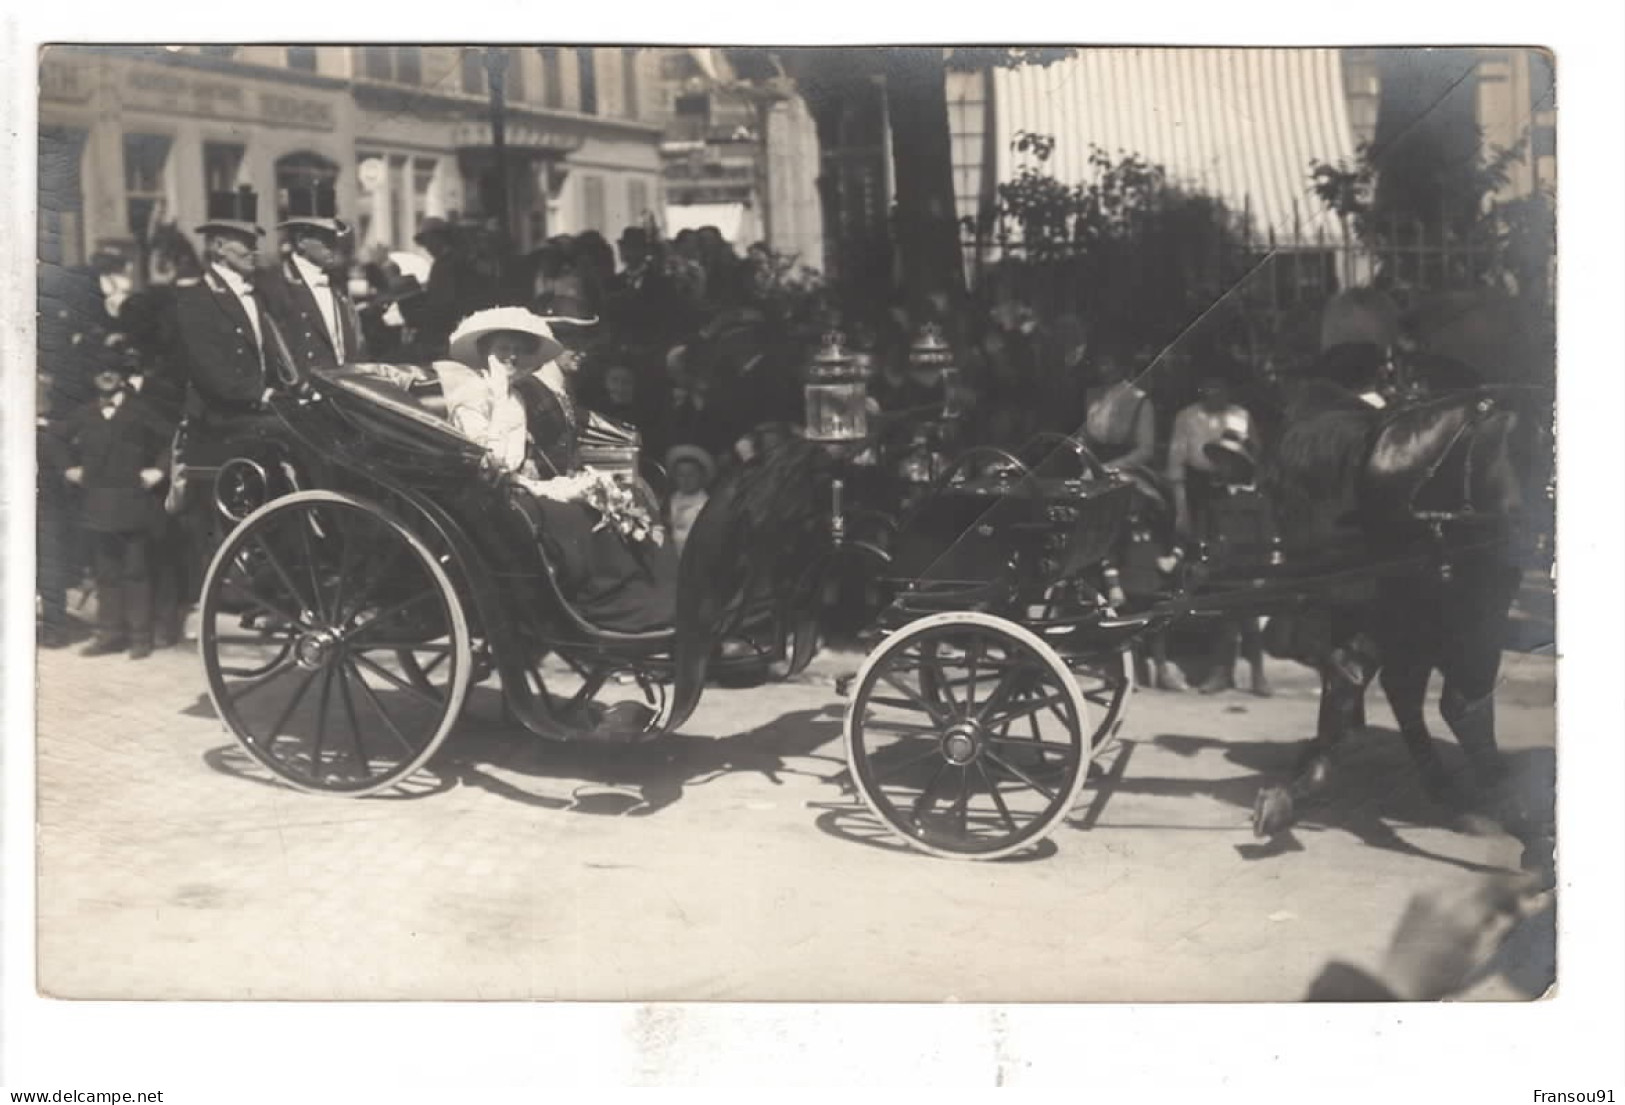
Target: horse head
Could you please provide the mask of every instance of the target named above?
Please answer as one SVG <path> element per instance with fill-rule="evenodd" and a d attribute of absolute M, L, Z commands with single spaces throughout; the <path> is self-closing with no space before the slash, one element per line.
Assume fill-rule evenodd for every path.
<path fill-rule="evenodd" d="M 1402 409 L 1385 419 L 1376 436 L 1363 475 L 1361 502 L 1363 512 L 1374 521 L 1389 525 L 1416 522 L 1431 526 L 1472 522 L 1516 526 L 1524 510 L 1531 453 L 1528 423 L 1493 390 L 1455 393 Z"/>

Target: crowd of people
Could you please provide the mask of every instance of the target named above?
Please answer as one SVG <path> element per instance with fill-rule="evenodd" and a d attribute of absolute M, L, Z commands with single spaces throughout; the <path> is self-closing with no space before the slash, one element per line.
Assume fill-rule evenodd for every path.
<path fill-rule="evenodd" d="M 842 312 L 818 281 L 758 243 L 741 255 L 711 226 L 664 239 L 652 225 L 627 226 L 613 247 L 596 231 L 556 236 L 522 256 L 486 227 L 428 217 L 416 236 L 423 255 L 357 255 L 352 229 L 338 218 L 330 188 L 292 194 L 272 249 L 256 219 L 258 199 L 246 190 L 212 197 L 199 258 L 177 228 L 153 237 L 141 280 L 132 280 L 132 259 L 104 250 L 83 271 L 47 267 L 42 274 L 40 432 L 42 642 L 53 646 L 73 636 L 63 593 L 93 561 L 104 617 L 92 649 L 142 654 L 177 637 L 175 609 L 197 581 L 168 563 L 185 544 L 164 507 L 175 426 L 262 417 L 266 396 L 314 370 L 367 363 L 427 365 L 449 357 L 456 328 L 479 311 L 515 307 L 551 321 L 569 345 L 571 401 L 638 430 L 643 455 L 666 468 L 662 510 L 679 547 L 718 475 L 758 458 L 797 431 L 803 413 L 802 372 L 827 332 L 838 327 L 866 367 L 871 410 L 898 416 L 876 422 L 905 447 L 920 432 L 909 412 L 928 422 L 951 410 L 955 448 L 989 444 L 1018 451 L 1042 431 L 1078 433 L 1102 460 L 1132 477 L 1140 491 L 1128 542 L 1116 558 L 1125 604 L 1150 600 L 1178 570 L 1183 547 L 1226 540 L 1225 529 L 1248 515 L 1256 445 L 1254 399 L 1267 380 L 1218 344 L 1147 373 L 1154 353 L 1092 331 L 1074 314 L 1045 319 L 1016 303 L 981 310 L 934 305 L 958 367 L 947 390 L 911 371 L 910 352 L 926 316 L 893 302 Z M 1221 633 L 1203 690 L 1231 688 L 1238 649 L 1250 661 L 1253 692 L 1268 694 L 1255 625 L 1237 624 Z M 1147 682 L 1177 691 L 1185 680 L 1157 648 Z"/>

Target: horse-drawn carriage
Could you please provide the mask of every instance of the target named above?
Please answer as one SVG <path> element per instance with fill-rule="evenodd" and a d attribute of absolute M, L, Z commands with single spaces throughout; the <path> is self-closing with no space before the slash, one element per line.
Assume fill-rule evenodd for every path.
<path fill-rule="evenodd" d="M 313 375 L 302 394 L 273 400 L 273 415 L 231 444 L 214 469 L 214 503 L 235 524 L 216 549 L 202 588 L 200 641 L 211 699 L 220 716 L 250 754 L 281 779 L 301 789 L 365 796 L 401 783 L 425 764 L 452 730 L 471 687 L 495 673 L 510 716 L 543 738 L 624 743 L 651 739 L 684 723 L 719 661 L 721 641 L 743 636 L 766 594 L 796 595 L 795 581 L 805 570 L 804 535 L 753 523 L 744 489 L 722 490 L 697 524 L 681 559 L 675 623 L 646 632 L 620 632 L 593 624 L 573 603 L 534 516 L 515 505 L 525 492 L 478 448 L 407 391 L 359 372 Z"/>
<path fill-rule="evenodd" d="M 437 414 L 402 390 L 355 371 L 313 376 L 302 395 L 275 400 L 276 419 L 218 471 L 215 500 L 236 523 L 217 549 L 203 585 L 201 647 L 212 704 L 247 752 L 284 782 L 308 791 L 365 796 L 402 784 L 427 763 L 452 730 L 472 686 L 496 674 L 509 716 L 543 739 L 629 743 L 652 739 L 681 727 L 695 709 L 724 639 L 742 636 L 767 595 L 780 657 L 804 666 L 812 649 L 805 607 L 829 522 L 813 466 L 781 466 L 781 487 L 723 486 L 700 515 L 681 558 L 675 623 L 646 633 L 615 632 L 594 624 L 573 605 L 530 515 L 514 507 L 519 488 Z M 1071 813 L 1093 761 L 1120 728 L 1132 687 L 1129 647 L 1176 618 L 1300 609 L 1337 584 L 1436 571 L 1442 562 L 1435 547 L 1317 559 L 1272 547 L 1198 566 L 1166 600 L 1130 616 L 1112 608 L 1104 575 L 1134 491 L 1130 482 L 1101 466 L 1077 440 L 1057 435 L 1036 440 L 1020 455 L 978 448 L 955 461 L 896 530 L 885 556 L 895 596 L 875 620 L 876 645 L 845 689 L 851 698 L 844 731 L 852 784 L 882 821 L 914 846 L 937 855 L 992 859 L 1034 845 Z M 1457 417 L 1455 435 L 1425 457 L 1424 487 L 1456 471 L 1450 459 L 1466 425 Z M 789 526 L 759 513 L 762 502 L 802 501 Z"/>

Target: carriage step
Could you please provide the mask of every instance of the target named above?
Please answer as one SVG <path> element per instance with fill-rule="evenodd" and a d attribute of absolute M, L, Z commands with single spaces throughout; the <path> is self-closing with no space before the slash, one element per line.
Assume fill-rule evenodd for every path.
<path fill-rule="evenodd" d="M 856 678 L 857 672 L 848 672 L 836 676 L 834 682 L 835 693 L 838 697 L 845 698 L 849 695 L 851 687 Z"/>

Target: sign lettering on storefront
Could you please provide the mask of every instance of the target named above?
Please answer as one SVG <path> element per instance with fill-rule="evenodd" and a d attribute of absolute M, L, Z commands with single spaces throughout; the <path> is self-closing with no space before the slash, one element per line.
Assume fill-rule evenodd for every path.
<path fill-rule="evenodd" d="M 42 61 L 40 68 L 40 96 L 43 101 L 84 102 L 90 99 L 92 92 L 90 73 L 86 69 L 60 62 Z"/>
<path fill-rule="evenodd" d="M 176 72 L 134 67 L 129 71 L 124 87 L 124 103 L 127 108 L 317 129 L 330 130 L 335 126 L 332 104 L 324 101 L 287 93 L 256 90 L 240 83 Z"/>

